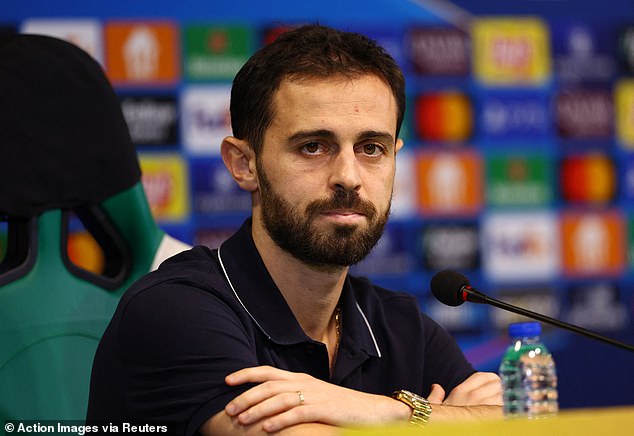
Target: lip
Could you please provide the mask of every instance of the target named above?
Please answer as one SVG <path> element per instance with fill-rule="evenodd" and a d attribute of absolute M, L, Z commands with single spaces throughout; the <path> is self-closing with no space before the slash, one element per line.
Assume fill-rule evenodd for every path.
<path fill-rule="evenodd" d="M 325 215 L 348 216 L 365 216 L 365 214 L 357 210 L 343 209 L 336 209 L 334 210 L 329 210 L 322 213 Z"/>
<path fill-rule="evenodd" d="M 356 223 L 365 218 L 365 214 L 355 210 L 331 210 L 321 213 L 326 219 L 331 220 L 338 222 L 345 223 Z"/>

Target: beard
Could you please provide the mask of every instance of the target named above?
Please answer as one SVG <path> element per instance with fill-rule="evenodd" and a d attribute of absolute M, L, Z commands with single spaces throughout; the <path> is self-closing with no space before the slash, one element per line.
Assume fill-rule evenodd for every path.
<path fill-rule="evenodd" d="M 274 242 L 281 248 L 305 264 L 327 270 L 350 266 L 359 262 L 367 256 L 379 240 L 389 217 L 389 206 L 384 213 L 379 213 L 373 204 L 360 198 L 356 191 L 337 190 L 330 199 L 316 200 L 310 203 L 303 212 L 292 206 L 274 191 L 262 168 L 258 166 L 262 216 L 265 229 Z M 356 225 L 337 224 L 330 230 L 321 230 L 314 223 L 317 217 L 323 212 L 338 209 L 354 210 L 365 215 L 368 223 L 367 229 L 363 229 Z"/>

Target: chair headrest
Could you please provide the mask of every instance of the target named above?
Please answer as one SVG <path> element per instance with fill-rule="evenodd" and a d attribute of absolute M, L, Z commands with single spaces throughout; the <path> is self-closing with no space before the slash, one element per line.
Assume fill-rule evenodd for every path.
<path fill-rule="evenodd" d="M 0 40 L 0 160 L 2 167 L 0 174 L 0 215 L 30 217 L 50 209 L 69 208 L 86 204 L 96 204 L 132 186 L 140 180 L 140 169 L 135 149 L 122 113 L 120 103 L 101 67 L 90 55 L 71 43 L 48 36 L 20 34 Z"/>

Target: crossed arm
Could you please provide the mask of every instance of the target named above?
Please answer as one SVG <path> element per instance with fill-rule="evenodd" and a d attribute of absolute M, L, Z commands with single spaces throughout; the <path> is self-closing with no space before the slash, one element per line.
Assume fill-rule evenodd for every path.
<path fill-rule="evenodd" d="M 267 366 L 261 366 L 243 369 L 227 376 L 225 382 L 233 386 L 248 383 L 259 384 L 231 400 L 225 408 L 207 421 L 201 428 L 203 435 L 230 434 L 259 434 L 272 433 L 288 435 L 303 434 L 310 430 L 312 434 L 337 434 L 337 428 L 344 426 L 377 424 L 409 420 L 411 411 L 408 406 L 387 396 L 364 393 L 325 382 L 303 373 L 295 373 Z M 432 404 L 432 421 L 441 421 L 501 417 L 501 384 L 496 374 L 479 372 L 471 376 L 451 391 L 447 397 L 441 385 L 434 385 L 427 398 Z M 304 402 L 301 404 L 298 391 L 302 393 Z"/>

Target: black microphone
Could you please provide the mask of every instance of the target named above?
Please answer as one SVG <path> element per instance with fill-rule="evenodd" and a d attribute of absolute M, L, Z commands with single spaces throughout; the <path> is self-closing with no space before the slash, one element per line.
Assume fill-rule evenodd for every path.
<path fill-rule="evenodd" d="M 596 333 L 568 323 L 494 299 L 471 287 L 468 279 L 460 273 L 449 270 L 445 270 L 437 273 L 432 279 L 430 283 L 433 295 L 441 302 L 450 306 L 458 306 L 467 301 L 476 303 L 487 304 L 515 313 L 553 325 L 630 351 L 634 351 L 634 346 L 623 343 Z"/>

